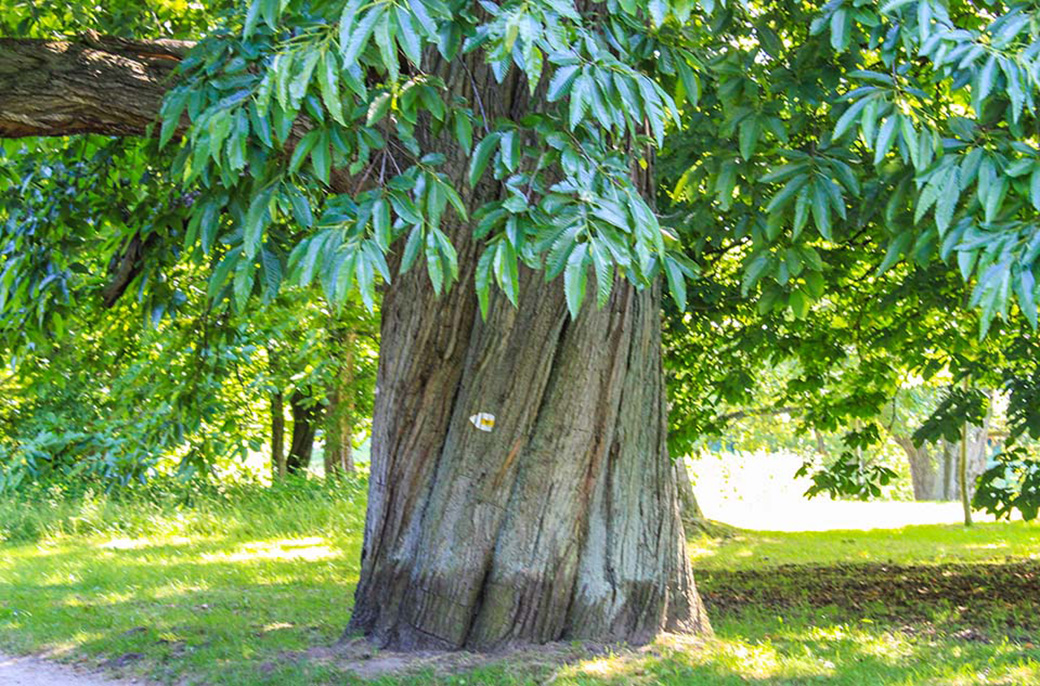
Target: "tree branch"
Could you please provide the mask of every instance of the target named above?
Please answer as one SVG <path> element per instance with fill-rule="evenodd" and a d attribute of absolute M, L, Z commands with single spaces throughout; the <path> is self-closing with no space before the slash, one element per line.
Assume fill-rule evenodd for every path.
<path fill-rule="evenodd" d="M 156 122 L 164 94 L 169 86 L 171 74 L 194 43 L 170 40 L 137 41 L 89 34 L 66 41 L 0 38 L 0 137 L 59 136 L 89 133 L 118 136 L 144 134 L 148 126 Z"/>

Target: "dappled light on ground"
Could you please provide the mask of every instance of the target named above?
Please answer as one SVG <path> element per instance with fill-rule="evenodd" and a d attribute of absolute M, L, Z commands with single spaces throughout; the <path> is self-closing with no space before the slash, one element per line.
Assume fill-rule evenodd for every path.
<path fill-rule="evenodd" d="M 248 562 L 258 560 L 299 560 L 310 561 L 339 556 L 341 554 L 334 550 L 320 537 L 308 537 L 297 539 L 284 539 L 273 541 L 255 541 L 241 544 L 234 551 L 204 554 L 201 559 L 206 562 Z"/>
<path fill-rule="evenodd" d="M 339 500 L 297 502 L 287 517 L 283 503 L 246 502 L 264 517 L 181 517 L 158 525 L 159 535 L 137 528 L 89 535 L 48 535 L 43 542 L 0 545 L 0 651 L 41 652 L 68 659 L 90 656 L 91 664 L 164 683 L 293 686 L 319 684 L 401 686 L 534 686 L 551 681 L 556 686 L 683 686 L 756 684 L 760 686 L 892 686 L 977 684 L 1040 685 L 1040 526 L 1021 522 L 979 525 L 969 530 L 957 525 L 905 525 L 891 530 L 777 531 L 735 530 L 726 538 L 694 537 L 688 542 L 697 581 L 717 634 L 709 640 L 669 635 L 646 647 L 559 645 L 539 648 L 525 659 L 447 656 L 423 661 L 367 649 L 368 657 L 349 663 L 336 655 L 336 644 L 349 620 L 361 546 L 363 498 L 350 503 Z M 359 681 L 354 672 L 377 663 L 390 663 L 370 681 Z M 889 503 L 869 503 L 864 506 L 883 512 Z"/>

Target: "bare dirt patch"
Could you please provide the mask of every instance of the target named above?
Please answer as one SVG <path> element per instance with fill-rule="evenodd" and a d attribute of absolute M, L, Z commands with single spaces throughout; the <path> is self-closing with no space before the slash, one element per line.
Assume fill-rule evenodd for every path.
<path fill-rule="evenodd" d="M 113 680 L 96 673 L 59 664 L 35 657 L 14 657 L 0 654 L 0 683 L 4 686 L 124 686 L 142 683 L 136 680 Z"/>
<path fill-rule="evenodd" d="M 286 656 L 287 659 L 306 660 L 332 665 L 339 669 L 352 672 L 360 678 L 367 679 L 423 673 L 430 673 L 438 677 L 443 677 L 489 667 L 501 667 L 512 673 L 529 677 L 533 675 L 544 683 L 551 684 L 561 668 L 605 656 L 643 655 L 658 651 L 661 646 L 656 643 L 638 648 L 590 642 L 559 642 L 536 646 L 516 647 L 481 653 L 465 651 L 433 651 L 401 652 L 378 650 L 364 639 L 354 639 L 332 647 L 311 649 L 307 651 Z"/>

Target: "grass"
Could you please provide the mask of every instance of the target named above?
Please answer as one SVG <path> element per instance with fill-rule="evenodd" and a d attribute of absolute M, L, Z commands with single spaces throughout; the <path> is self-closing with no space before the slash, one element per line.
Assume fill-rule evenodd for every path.
<path fill-rule="evenodd" d="M 196 493 L 189 506 L 165 491 L 120 498 L 46 492 L 0 504 L 0 649 L 17 653 L 45 652 L 58 658 L 100 664 L 122 673 L 176 684 L 350 684 L 358 681 L 334 662 L 306 657 L 307 648 L 333 644 L 347 623 L 357 571 L 364 506 L 363 481 L 325 485 L 309 481 L 276 487 L 242 486 Z M 708 603 L 717 636 L 693 643 L 670 636 L 641 651 L 624 650 L 557 669 L 509 662 L 443 678 L 427 673 L 375 681 L 383 686 L 445 684 L 537 684 L 553 676 L 559 685 L 650 684 L 685 685 L 710 684 L 1040 684 L 1040 527 L 1026 523 L 983 524 L 967 531 L 955 526 L 916 526 L 890 531 L 742 532 L 726 540 L 699 539 L 690 541 L 699 587 Z"/>

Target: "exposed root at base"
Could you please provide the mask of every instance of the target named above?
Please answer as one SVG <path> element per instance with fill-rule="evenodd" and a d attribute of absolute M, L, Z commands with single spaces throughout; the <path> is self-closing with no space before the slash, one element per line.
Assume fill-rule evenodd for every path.
<path fill-rule="evenodd" d="M 739 534 L 744 530 L 738 527 L 714 520 L 703 518 L 691 518 L 683 517 L 684 529 L 687 537 L 697 534 L 702 534 L 711 538 L 726 539 L 731 538 Z"/>
<path fill-rule="evenodd" d="M 703 640 L 697 637 L 664 634 L 652 643 L 635 649 L 626 645 L 575 641 L 513 647 L 489 652 L 449 651 L 425 651 L 403 652 L 379 650 L 364 638 L 348 640 L 331 647 L 313 648 L 305 652 L 287 655 L 287 659 L 307 660 L 348 671 L 363 679 L 375 679 L 387 676 L 400 676 L 422 672 L 428 672 L 440 677 L 469 672 L 476 669 L 497 666 L 509 672 L 528 677 L 536 676 L 542 684 L 553 684 L 561 674 L 561 670 L 585 661 L 595 661 L 604 658 L 618 659 L 637 658 L 674 648 L 680 644 L 687 649 L 697 648 Z"/>

